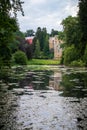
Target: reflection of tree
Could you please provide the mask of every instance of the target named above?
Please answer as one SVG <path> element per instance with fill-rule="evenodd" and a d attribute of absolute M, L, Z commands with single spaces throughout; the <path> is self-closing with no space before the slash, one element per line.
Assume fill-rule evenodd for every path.
<path fill-rule="evenodd" d="M 33 71 L 35 72 L 31 71 L 33 72 L 29 72 L 25 78 L 20 81 L 19 86 L 21 87 L 25 87 L 25 86 L 30 89 L 31 88 L 35 89 L 36 90 L 46 90 L 49 88 L 46 86 L 49 86 L 49 76 L 51 72 L 49 71 Z"/>
<path fill-rule="evenodd" d="M 70 74 L 64 74 L 62 77 L 62 83 L 61 83 L 63 87 L 63 91 L 64 90 L 62 95 L 65 96 L 67 96 L 70 97 L 68 96 L 73 97 L 78 97 L 78 98 L 87 96 L 87 88 L 86 90 L 87 86 L 87 73 L 74 73 L 76 74 L 72 73 Z"/>

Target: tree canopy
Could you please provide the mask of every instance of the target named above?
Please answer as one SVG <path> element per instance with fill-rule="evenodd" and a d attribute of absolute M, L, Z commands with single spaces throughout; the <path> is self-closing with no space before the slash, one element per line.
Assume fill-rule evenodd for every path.
<path fill-rule="evenodd" d="M 9 42 L 10 44 L 13 40 L 14 35 L 12 34 L 17 30 L 19 29 L 17 19 L 17 11 L 21 11 L 23 16 L 24 14 L 22 7 L 22 3 L 24 3 L 19 0 L 0 0 L 0 49 L 1 47 L 0 54 L 0 61 L 2 64 L 3 65 L 9 65 L 6 63 L 10 63 L 9 61 L 11 58 L 11 52 L 9 46 Z M 2 48 L 6 49 L 4 50 L 8 50 L 7 53 L 9 54 L 2 53 L 3 49 Z M 12 12 L 14 16 L 14 17 L 11 16 Z"/>
<path fill-rule="evenodd" d="M 87 40 L 87 0 L 79 0 L 79 14 L 78 12 L 80 26 L 82 34 L 81 39 L 82 46 L 82 50 L 84 50 L 86 48 Z"/>
<path fill-rule="evenodd" d="M 64 51 L 63 55 L 64 53 L 62 60 L 64 57 L 64 60 L 65 64 L 69 64 L 67 65 L 74 63 L 72 64 L 76 64 L 80 63 L 80 65 L 84 65 L 84 63 L 87 67 L 86 56 L 87 58 L 87 0 L 79 0 L 78 6 L 79 8 L 78 15 L 79 16 L 75 17 L 70 16 L 63 20 L 62 23 L 64 31 L 65 39 L 65 47 Z M 73 49 L 72 50 L 72 45 L 75 48 Z M 72 58 L 73 56 L 73 60 Z"/>
<path fill-rule="evenodd" d="M 16 17 L 18 11 L 21 11 L 23 16 L 24 14 L 22 6 L 23 3 L 25 3 L 20 0 L 0 0 L 0 13 L 9 14 L 12 12 Z"/>

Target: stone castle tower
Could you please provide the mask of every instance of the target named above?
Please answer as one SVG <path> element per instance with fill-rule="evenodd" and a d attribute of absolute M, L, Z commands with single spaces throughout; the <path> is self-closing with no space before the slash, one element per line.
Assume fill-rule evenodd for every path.
<path fill-rule="evenodd" d="M 64 42 L 61 40 L 59 40 L 57 35 L 53 37 L 50 37 L 49 40 L 49 46 L 50 50 L 53 50 L 54 52 L 54 59 L 60 59 L 62 55 L 62 51 L 61 44 Z"/>

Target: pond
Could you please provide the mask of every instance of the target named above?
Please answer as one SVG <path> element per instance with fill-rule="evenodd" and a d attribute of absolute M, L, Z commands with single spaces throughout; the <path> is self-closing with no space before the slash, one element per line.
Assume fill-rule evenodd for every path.
<path fill-rule="evenodd" d="M 12 67 L 12 70 L 2 78 L 0 77 L 0 130 L 87 130 L 87 68 L 70 68 L 62 66 L 37 66 L 34 65 L 30 66 L 22 66 Z"/>

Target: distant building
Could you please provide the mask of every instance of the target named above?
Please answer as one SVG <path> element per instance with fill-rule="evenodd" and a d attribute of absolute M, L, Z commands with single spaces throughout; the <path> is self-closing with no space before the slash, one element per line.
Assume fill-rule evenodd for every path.
<path fill-rule="evenodd" d="M 62 55 L 62 51 L 61 44 L 64 42 L 61 40 L 59 40 L 57 35 L 53 37 L 50 37 L 49 40 L 49 46 L 50 50 L 53 50 L 54 52 L 54 59 L 60 59 Z"/>
<path fill-rule="evenodd" d="M 30 44 L 34 43 L 33 42 L 34 36 L 29 36 L 31 37 L 25 37 L 26 42 Z"/>

